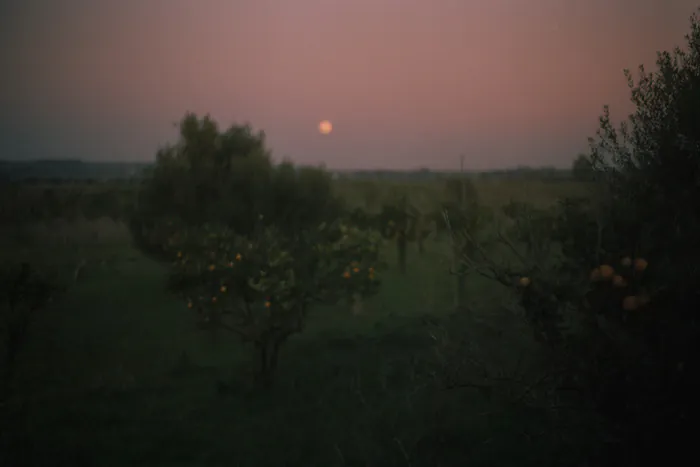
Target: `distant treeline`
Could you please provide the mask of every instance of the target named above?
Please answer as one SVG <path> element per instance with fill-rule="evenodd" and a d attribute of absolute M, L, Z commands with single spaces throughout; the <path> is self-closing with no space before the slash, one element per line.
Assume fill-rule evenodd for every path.
<path fill-rule="evenodd" d="M 91 181 L 124 180 L 140 178 L 144 170 L 153 164 L 146 162 L 86 162 L 78 160 L 37 160 L 35 161 L 0 161 L 0 181 L 21 181 L 29 183 L 59 183 L 72 180 Z M 382 170 L 332 171 L 337 179 L 348 179 L 408 181 L 431 180 L 454 176 L 458 171 L 432 171 L 427 168 L 409 171 Z M 470 177 L 485 179 L 534 179 L 554 181 L 572 179 L 571 169 L 561 169 L 550 167 L 536 168 L 518 167 L 516 168 L 474 172 L 470 170 L 464 173 Z"/>
<path fill-rule="evenodd" d="M 152 163 L 126 162 L 85 162 L 78 160 L 39 160 L 35 161 L 0 161 L 0 180 L 11 181 L 28 181 L 57 182 L 69 180 L 80 180 L 84 181 L 91 180 L 100 181 L 139 178 L 145 168 L 149 167 Z"/>
<path fill-rule="evenodd" d="M 561 169 L 550 167 L 537 168 L 525 167 L 508 168 L 489 171 L 465 171 L 463 174 L 471 178 L 480 179 L 542 180 L 547 181 L 567 181 L 573 178 L 571 169 Z M 334 172 L 336 177 L 340 179 L 386 180 L 399 181 L 414 181 L 435 180 L 449 178 L 459 175 L 460 171 L 432 171 L 428 169 L 409 171 L 372 170 L 349 171 L 340 171 Z"/>

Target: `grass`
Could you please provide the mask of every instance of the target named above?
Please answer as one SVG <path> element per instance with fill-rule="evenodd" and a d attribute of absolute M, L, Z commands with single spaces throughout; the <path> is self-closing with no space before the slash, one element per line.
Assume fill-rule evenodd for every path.
<path fill-rule="evenodd" d="M 573 465 L 595 436 L 587 432 L 594 421 L 571 419 L 584 425 L 564 426 L 547 411 L 532 404 L 514 403 L 509 384 L 489 390 L 477 387 L 446 388 L 445 377 L 454 367 L 455 354 L 465 363 L 459 377 L 471 381 L 488 381 L 485 371 L 503 378 L 537 373 L 539 354 L 520 318 L 507 310 L 512 299 L 498 286 L 476 277 L 469 280 L 470 312 L 452 313 L 452 283 L 442 241 L 430 244 L 425 255 L 410 250 L 408 274 L 402 277 L 394 268 L 386 273 L 381 292 L 365 304 L 363 313 L 355 316 L 348 307 L 317 309 L 303 334 L 294 337 L 283 350 L 275 386 L 263 392 L 250 384 L 251 353 L 232 336 L 207 334 L 195 329 L 194 317 L 184 305 L 165 291 L 165 270 L 129 247 L 125 231 L 118 225 L 99 224 L 100 235 L 82 235 L 77 242 L 49 241 L 55 234 L 7 253 L 62 265 L 64 272 L 85 259 L 85 272 L 65 297 L 48 308 L 32 326 L 30 340 L 22 355 L 15 389 L 25 402 L 24 418 L 18 419 L 13 440 L 13 465 L 50 466 L 288 466 L 484 466 Z M 395 265 L 394 248 L 386 248 L 388 262 Z"/>
<path fill-rule="evenodd" d="M 431 210 L 436 206 L 435 200 L 441 199 L 444 193 L 444 181 L 404 182 L 384 182 L 380 184 L 372 181 L 354 180 L 340 180 L 335 182 L 336 192 L 352 206 L 375 211 L 380 209 L 383 202 L 397 199 L 404 194 L 408 196 L 412 204 L 420 209 Z M 532 180 L 474 179 L 472 181 L 479 196 L 480 203 L 493 208 L 505 205 L 512 200 L 519 201 L 525 201 L 539 207 L 551 205 L 558 197 L 567 196 L 585 196 L 590 195 L 590 187 L 583 183 L 571 181 L 558 182 Z"/>

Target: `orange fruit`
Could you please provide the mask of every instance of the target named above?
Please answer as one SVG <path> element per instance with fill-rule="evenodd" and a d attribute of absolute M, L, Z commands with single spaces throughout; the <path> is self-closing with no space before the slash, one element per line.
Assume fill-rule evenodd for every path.
<path fill-rule="evenodd" d="M 521 277 L 518 282 L 520 286 L 525 287 L 529 286 L 531 282 L 531 280 L 527 277 Z"/>
<path fill-rule="evenodd" d="M 220 287 L 220 291 L 223 293 L 225 293 L 227 291 L 227 287 L 224 285 Z"/>
<path fill-rule="evenodd" d="M 212 297 L 212 302 L 215 303 L 217 302 L 217 297 L 213 296 L 215 297 Z"/>
<path fill-rule="evenodd" d="M 631 311 L 635 310 L 640 306 L 638 297 L 634 296 L 628 296 L 623 299 L 622 306 L 624 310 Z"/>
<path fill-rule="evenodd" d="M 191 309 L 192 307 L 193 309 L 193 304 L 192 302 L 188 302 L 187 305 L 187 307 Z"/>
<path fill-rule="evenodd" d="M 211 264 L 211 266 L 210 264 L 208 268 L 209 270 L 210 271 L 214 271 L 215 269 L 215 265 Z"/>
<path fill-rule="evenodd" d="M 617 287 L 624 287 L 628 284 L 627 283 L 623 276 L 618 275 L 614 275 L 613 279 L 612 280 L 613 285 Z"/>
<path fill-rule="evenodd" d="M 346 278 L 346 279 L 351 277 L 350 272 L 348 271 L 346 271 L 343 273 L 343 277 Z"/>
<path fill-rule="evenodd" d="M 648 264 L 648 263 L 645 259 L 641 258 L 637 258 L 634 262 L 634 269 L 639 272 L 643 271 L 647 268 Z"/>
<path fill-rule="evenodd" d="M 240 253 L 238 255 L 237 253 L 235 257 L 236 261 L 241 261 L 242 257 Z"/>
<path fill-rule="evenodd" d="M 600 273 L 602 278 L 605 279 L 611 279 L 613 276 L 615 272 L 613 268 L 609 265 L 605 264 L 600 266 Z"/>
<path fill-rule="evenodd" d="M 270 301 L 266 301 L 264 305 L 265 305 L 266 308 L 270 308 L 271 304 L 271 302 Z"/>
<path fill-rule="evenodd" d="M 359 268 L 355 267 L 354 269 L 353 267 L 353 272 L 356 273 L 360 272 L 359 271 Z"/>

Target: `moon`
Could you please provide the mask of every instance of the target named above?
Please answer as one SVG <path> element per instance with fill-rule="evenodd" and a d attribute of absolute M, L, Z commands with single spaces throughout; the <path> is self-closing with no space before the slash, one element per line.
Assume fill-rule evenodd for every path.
<path fill-rule="evenodd" d="M 333 129 L 333 126 L 331 122 L 327 120 L 324 120 L 319 123 L 318 128 L 319 132 L 322 134 L 326 135 L 331 133 Z"/>

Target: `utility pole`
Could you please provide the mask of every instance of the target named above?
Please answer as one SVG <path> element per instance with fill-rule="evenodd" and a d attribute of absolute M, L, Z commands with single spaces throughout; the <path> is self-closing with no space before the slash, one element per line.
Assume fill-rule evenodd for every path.
<path fill-rule="evenodd" d="M 461 153 L 460 158 L 460 176 L 461 182 L 460 180 L 461 192 L 461 205 L 462 209 L 464 209 L 466 200 L 465 201 L 466 193 L 466 188 L 464 178 L 464 163 L 465 155 Z"/>
<path fill-rule="evenodd" d="M 456 284 L 454 300 L 456 309 L 460 309 L 464 306 L 466 291 L 465 293 L 466 283 L 465 278 L 462 273 L 455 275 Z M 465 216 L 464 210 L 466 209 L 466 186 L 464 178 L 464 164 L 465 154 L 461 153 L 460 156 L 460 191 L 459 216 Z M 457 242 L 453 236 L 452 242 L 453 270 L 461 270 L 460 258 L 463 253 L 462 250 L 462 244 Z"/>

